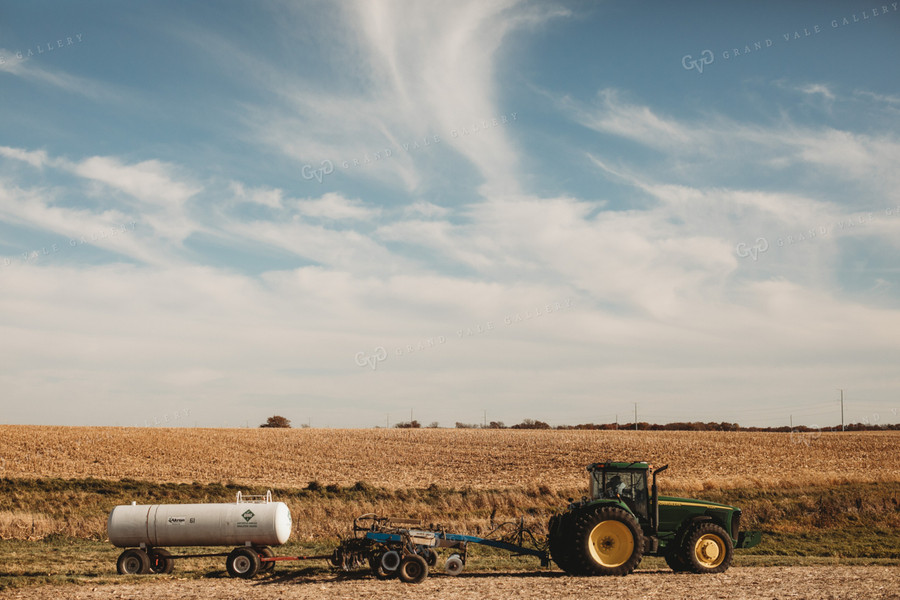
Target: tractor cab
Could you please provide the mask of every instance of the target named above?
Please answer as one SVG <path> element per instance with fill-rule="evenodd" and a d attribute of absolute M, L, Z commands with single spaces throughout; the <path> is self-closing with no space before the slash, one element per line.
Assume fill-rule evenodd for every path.
<path fill-rule="evenodd" d="M 648 472 L 652 467 L 646 462 L 606 462 L 592 464 L 587 467 L 590 477 L 591 500 L 611 500 L 623 502 L 639 520 L 643 526 L 649 523 L 652 512 L 650 504 L 651 500 L 648 483 Z"/>

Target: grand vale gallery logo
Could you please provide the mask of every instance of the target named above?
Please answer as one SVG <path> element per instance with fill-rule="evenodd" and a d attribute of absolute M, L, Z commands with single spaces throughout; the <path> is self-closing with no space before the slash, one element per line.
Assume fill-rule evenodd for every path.
<path fill-rule="evenodd" d="M 695 71 L 700 74 L 718 58 L 722 61 L 729 61 L 739 57 L 763 51 L 778 45 L 795 44 L 802 40 L 820 35 L 825 32 L 872 21 L 884 15 L 896 13 L 900 7 L 900 1 L 882 5 L 830 19 L 826 25 L 817 24 L 809 25 L 783 32 L 778 35 L 741 43 L 733 45 L 716 53 L 709 49 L 705 49 L 695 57 L 692 52 L 681 57 L 681 65 L 687 71 Z"/>

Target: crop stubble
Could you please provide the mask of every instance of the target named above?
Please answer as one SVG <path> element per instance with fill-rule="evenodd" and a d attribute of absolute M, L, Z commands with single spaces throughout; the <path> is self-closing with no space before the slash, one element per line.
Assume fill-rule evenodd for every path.
<path fill-rule="evenodd" d="M 541 599 L 596 598 L 631 600 L 638 598 L 676 599 L 683 598 L 725 598 L 736 600 L 787 598 L 798 600 L 812 599 L 869 600 L 875 598 L 883 600 L 900 598 L 896 585 L 900 572 L 899 567 L 869 567 L 819 566 L 808 567 L 733 568 L 720 575 L 675 575 L 668 571 L 639 571 L 625 578 L 579 578 L 544 572 L 532 573 L 469 574 L 454 578 L 436 575 L 414 588 L 397 581 L 379 581 L 372 579 L 343 579 L 333 576 L 288 576 L 253 582 L 224 579 L 180 580 L 175 579 L 121 583 L 114 586 L 79 586 L 28 588 L 12 590 L 5 596 L 10 599 L 27 600 L 57 596 L 77 600 L 150 597 L 162 600 L 195 600 L 209 598 L 239 597 L 248 600 L 279 598 L 300 600 L 330 598 L 389 600 L 411 596 L 459 600 Z"/>
<path fill-rule="evenodd" d="M 419 488 L 432 484 L 454 488 L 499 489 L 544 487 L 554 490 L 585 487 L 584 465 L 605 459 L 646 460 L 658 465 L 670 463 L 665 487 L 686 490 L 812 485 L 900 480 L 900 432 L 819 433 L 795 435 L 779 433 L 654 431 L 561 431 L 436 429 L 224 429 L 68 427 L 0 425 L 0 476 L 28 478 L 37 477 L 121 479 L 128 478 L 158 482 L 216 482 L 278 487 L 305 487 L 310 481 L 347 486 L 359 481 L 390 489 Z"/>

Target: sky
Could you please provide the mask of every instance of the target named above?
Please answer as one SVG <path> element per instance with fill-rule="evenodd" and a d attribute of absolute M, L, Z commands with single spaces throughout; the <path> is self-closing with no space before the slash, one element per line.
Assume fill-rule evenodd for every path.
<path fill-rule="evenodd" d="M 538 419 L 554 425 L 638 421 L 729 421 L 749 426 L 840 425 L 842 393 L 846 422 L 900 423 L 900 34 L 897 2 L 405 1 L 0 2 L 0 424 L 253 427 L 275 414 L 315 427 L 374 427 L 415 419 L 426 425 Z"/>

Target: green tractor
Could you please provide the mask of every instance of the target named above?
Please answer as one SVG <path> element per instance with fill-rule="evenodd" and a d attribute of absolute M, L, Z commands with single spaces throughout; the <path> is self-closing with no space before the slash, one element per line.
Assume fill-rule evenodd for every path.
<path fill-rule="evenodd" d="M 548 523 L 550 557 L 566 572 L 573 575 L 626 575 L 635 570 L 644 555 L 662 556 L 674 572 L 721 573 L 728 569 L 732 561 L 734 548 L 749 548 L 759 544 L 761 532 L 740 532 L 741 509 L 735 507 L 704 501 L 658 495 L 657 477 L 668 465 L 655 469 L 646 462 L 604 462 L 589 465 L 591 498 L 583 497 L 580 502 L 571 502 L 567 510 L 552 517 Z M 648 479 L 652 471 L 652 486 L 648 486 Z"/>

